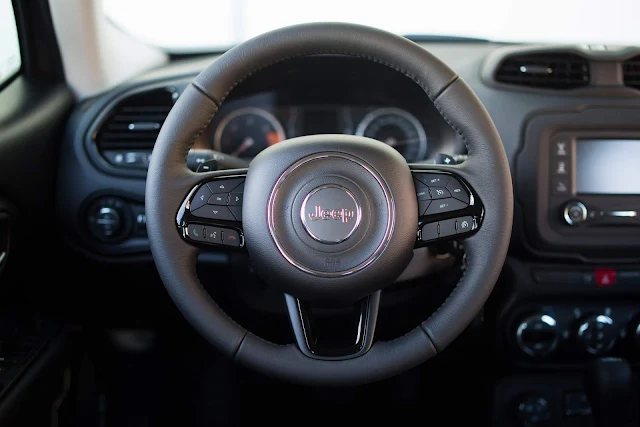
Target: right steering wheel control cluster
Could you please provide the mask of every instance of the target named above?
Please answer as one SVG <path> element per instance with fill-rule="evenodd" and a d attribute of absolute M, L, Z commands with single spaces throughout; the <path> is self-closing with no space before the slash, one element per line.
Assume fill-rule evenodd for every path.
<path fill-rule="evenodd" d="M 420 223 L 418 238 L 421 242 L 432 242 L 437 240 L 453 238 L 458 236 L 463 237 L 477 229 L 482 213 L 482 208 L 476 204 L 476 199 L 465 185 L 453 175 L 442 173 L 418 172 L 414 171 L 413 175 L 418 205 L 418 212 Z"/>

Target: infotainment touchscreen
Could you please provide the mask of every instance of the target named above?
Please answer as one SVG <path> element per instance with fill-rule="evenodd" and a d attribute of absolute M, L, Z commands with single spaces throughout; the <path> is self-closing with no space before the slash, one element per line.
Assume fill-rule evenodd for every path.
<path fill-rule="evenodd" d="M 575 144 L 575 190 L 577 194 L 609 194 L 613 195 L 634 194 L 640 194 L 640 140 L 622 139 L 578 139 Z"/>

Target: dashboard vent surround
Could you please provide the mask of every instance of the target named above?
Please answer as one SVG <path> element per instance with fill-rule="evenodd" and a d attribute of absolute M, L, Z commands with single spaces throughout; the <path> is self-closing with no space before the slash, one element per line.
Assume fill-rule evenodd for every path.
<path fill-rule="evenodd" d="M 178 96 L 176 89 L 172 87 L 165 87 L 132 94 L 118 102 L 103 121 L 94 134 L 94 138 L 98 151 L 110 163 L 116 166 L 139 168 L 146 168 L 148 161 L 161 127 Z"/>
<path fill-rule="evenodd" d="M 588 60 L 580 55 L 566 52 L 541 52 L 513 55 L 505 58 L 498 67 L 495 73 L 495 80 L 502 83 L 539 88 L 561 90 L 572 89 L 587 86 L 590 80 L 590 73 Z"/>
<path fill-rule="evenodd" d="M 640 55 L 631 58 L 623 62 L 623 73 L 624 85 L 630 87 L 637 89 L 640 89 Z"/>

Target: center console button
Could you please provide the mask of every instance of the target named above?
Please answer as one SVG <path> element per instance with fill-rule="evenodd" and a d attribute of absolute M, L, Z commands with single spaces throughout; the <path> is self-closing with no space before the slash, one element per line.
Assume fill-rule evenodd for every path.
<path fill-rule="evenodd" d="M 430 205 L 426 211 L 424 215 L 429 215 L 442 213 L 449 212 L 466 208 L 468 205 L 456 199 L 452 198 L 445 198 L 447 199 L 434 200 Z"/>
<path fill-rule="evenodd" d="M 569 193 L 569 183 L 568 178 L 553 178 L 551 181 L 552 194 L 557 195 L 568 195 Z"/>

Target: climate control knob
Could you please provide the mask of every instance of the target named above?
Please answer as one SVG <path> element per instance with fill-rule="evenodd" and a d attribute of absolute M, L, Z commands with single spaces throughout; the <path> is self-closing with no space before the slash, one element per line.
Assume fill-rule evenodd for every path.
<path fill-rule="evenodd" d="M 524 319 L 518 326 L 516 332 L 516 342 L 519 348 L 526 354 L 532 357 L 543 357 L 554 351 L 558 343 L 559 333 L 556 320 L 551 316 L 547 314 L 535 314 Z"/>
<path fill-rule="evenodd" d="M 566 204 L 563 210 L 563 218 L 567 224 L 572 226 L 577 225 L 583 222 L 587 219 L 588 213 L 587 207 L 583 203 L 579 201 L 571 201 Z"/>
<path fill-rule="evenodd" d="M 618 332 L 617 328 L 614 324 L 613 320 L 608 316 L 600 314 L 587 317 L 579 324 L 577 332 L 577 341 L 583 348 L 587 352 L 594 355 L 602 355 L 608 352 L 615 344 Z"/>

